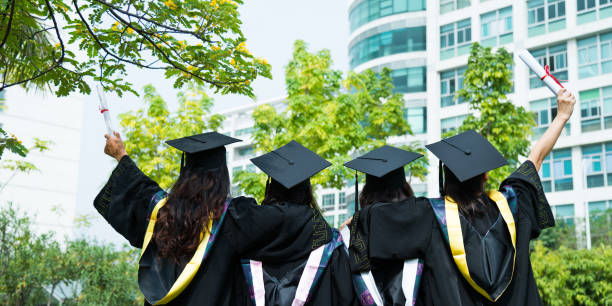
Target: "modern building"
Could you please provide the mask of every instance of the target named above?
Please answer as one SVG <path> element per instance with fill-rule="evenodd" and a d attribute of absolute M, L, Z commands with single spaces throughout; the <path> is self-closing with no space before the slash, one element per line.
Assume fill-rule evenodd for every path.
<path fill-rule="evenodd" d="M 528 49 L 543 64 L 547 64 L 558 79 L 567 80 L 566 85 L 578 98 L 575 112 L 554 150 L 543 164 L 540 175 L 556 218 L 572 222 L 577 218 L 588 220 L 603 210 L 612 207 L 612 0 L 534 0 L 524 1 L 444 0 L 436 1 L 414 0 L 349 0 L 348 11 L 351 32 L 348 47 L 350 68 L 358 72 L 368 69 L 379 71 L 384 67 L 392 69 L 392 77 L 396 92 L 405 94 L 406 116 L 415 135 L 390 139 L 392 144 L 415 142 L 430 143 L 439 140 L 443 133 L 456 129 L 470 112 L 468 104 L 454 97 L 454 93 L 461 87 L 471 44 L 477 42 L 494 48 L 503 47 L 514 54 L 514 92 L 509 95 L 510 100 L 536 113 L 537 121 L 533 141 L 537 140 L 556 115 L 556 100 L 551 93 L 518 57 L 515 50 Z M 330 225 L 337 225 L 353 212 L 353 182 L 348 182 L 345 190 L 318 190 L 318 200 Z M 256 105 L 251 105 L 224 112 L 228 119 L 224 128 L 229 135 L 246 138 L 252 130 L 251 112 Z M 437 159 L 430 154 L 430 173 L 425 182 L 410 180 L 417 194 L 434 196 L 438 194 Z M 248 141 L 236 145 L 230 153 L 230 170 L 244 169 L 255 171 L 247 160 L 254 154 Z M 282 98 L 267 102 L 282 108 Z"/>

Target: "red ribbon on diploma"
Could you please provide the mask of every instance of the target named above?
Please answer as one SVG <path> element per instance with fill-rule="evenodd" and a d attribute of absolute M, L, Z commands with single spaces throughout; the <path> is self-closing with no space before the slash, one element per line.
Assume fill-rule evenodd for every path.
<path fill-rule="evenodd" d="M 551 73 L 550 75 L 549 66 L 547 65 L 544 66 L 546 74 L 542 77 L 541 76 L 541 80 L 543 80 L 547 77 L 549 76 L 550 77 L 559 85 L 562 87 L 560 88 L 564 88 L 564 87 L 560 82 L 559 80 L 555 78 Z"/>
<path fill-rule="evenodd" d="M 109 111 L 109 109 L 100 109 L 100 113 L 102 114 L 107 111 Z"/>

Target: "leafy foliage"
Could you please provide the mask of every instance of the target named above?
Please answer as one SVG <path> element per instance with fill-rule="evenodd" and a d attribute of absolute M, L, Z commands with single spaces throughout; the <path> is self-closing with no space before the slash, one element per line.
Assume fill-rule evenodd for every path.
<path fill-rule="evenodd" d="M 181 152 L 164 144 L 165 141 L 203 132 L 207 130 L 216 130 L 223 124 L 224 116 L 216 114 L 208 116 L 214 101 L 206 95 L 202 86 L 191 82 L 185 91 L 178 94 L 179 109 L 175 112 L 171 113 L 162 97 L 156 92 L 154 87 L 149 85 L 144 88 L 144 101 L 148 107 L 119 115 L 121 125 L 125 132 L 124 138 L 126 150 L 137 163 L 142 171 L 164 188 L 169 188 L 179 173 Z"/>
<path fill-rule="evenodd" d="M 256 152 L 268 152 L 293 140 L 297 141 L 331 162 L 332 166 L 310 180 L 315 185 L 340 189 L 353 174 L 346 168 L 342 164 L 351 159 L 351 155 L 365 152 L 386 143 L 387 138 L 398 135 L 411 134 L 410 127 L 404 117 L 404 101 L 401 94 L 394 94 L 389 69 L 385 69 L 378 75 L 370 70 L 360 73 L 350 72 L 344 80 L 342 72 L 331 68 L 332 62 L 328 49 L 314 53 L 308 52 L 305 42 L 297 40 L 294 45 L 293 57 L 286 68 L 286 84 L 287 96 L 283 110 L 278 110 L 269 105 L 262 105 L 254 110 L 253 116 L 255 122 L 253 138 Z M 263 198 L 266 176 L 261 173 L 251 173 L 243 171 L 236 174 L 234 179 L 243 191 L 258 198 Z M 410 165 L 409 174 L 424 179 L 427 161 L 421 160 Z M 423 148 L 415 144 L 409 144 L 406 148 L 423 152 Z"/>
<path fill-rule="evenodd" d="M 52 233 L 37 235 L 32 230 L 32 219 L 9 204 L 0 206 L 0 276 L 0 299 L 10 305 L 27 305 L 44 304 L 60 302 L 55 296 L 60 296 L 63 304 L 107 305 L 112 304 L 128 305 L 143 304 L 137 285 L 137 250 L 117 251 L 113 245 L 98 245 L 94 242 L 82 240 L 67 241 L 64 247 L 55 241 Z"/>
<path fill-rule="evenodd" d="M 612 247 L 608 245 L 602 245 L 590 250 L 584 249 L 580 250 L 570 249 L 563 246 L 556 250 L 552 250 L 545 247 L 541 241 L 535 244 L 534 250 L 531 254 L 532 267 L 542 301 L 546 305 L 612 305 L 612 264 Z"/>
<path fill-rule="evenodd" d="M 0 161 L 0 169 L 4 169 L 13 172 L 5 182 L 0 182 L 0 194 L 4 188 L 17 174 L 22 173 L 27 174 L 33 171 L 39 171 L 39 169 L 31 162 L 21 159 L 5 159 Z M 24 158 L 29 152 L 34 151 L 42 152 L 47 151 L 53 142 L 36 138 L 34 138 L 34 143 L 30 148 L 26 148 L 14 135 L 11 135 L 12 140 L 7 144 L 8 150 Z M 11 142 L 16 142 L 17 145 L 9 143 Z"/>
<path fill-rule="evenodd" d="M 241 23 L 238 8 L 242 0 L 163 0 L 148 1 L 126 0 L 18 0 L 2 0 L 0 18 L 0 74 L 2 78 L 0 90 L 16 85 L 41 89 L 52 88 L 57 96 L 65 96 L 75 91 L 87 94 L 91 91 L 87 79 L 100 82 L 105 89 L 114 91 L 121 96 L 125 91 L 135 93 L 126 77 L 126 67 L 130 65 L 140 68 L 164 70 L 166 78 L 174 78 L 174 86 L 178 88 L 191 81 L 211 86 L 216 92 L 253 95 L 250 83 L 258 76 L 271 77 L 270 67 L 264 59 L 255 58 L 245 46 L 245 38 L 240 28 Z M 75 55 L 80 51 L 86 52 L 86 59 L 82 60 Z"/>
<path fill-rule="evenodd" d="M 471 129 L 475 130 L 489 140 L 501 153 L 508 161 L 508 165 L 489 172 L 488 188 L 496 189 L 502 181 L 518 166 L 519 156 L 527 155 L 530 145 L 530 137 L 533 133 L 532 129 L 535 125 L 534 116 L 521 106 L 517 106 L 507 99 L 507 95 L 511 92 L 513 87 L 511 66 L 513 62 L 512 57 L 504 48 L 500 48 L 493 54 L 490 47 L 484 48 L 477 43 L 473 43 L 467 68 L 464 74 L 463 88 L 457 91 L 457 96 L 469 102 L 470 109 L 474 112 L 466 118 L 457 132 L 461 132 Z M 442 136 L 445 137 L 452 136 L 453 131 Z"/>

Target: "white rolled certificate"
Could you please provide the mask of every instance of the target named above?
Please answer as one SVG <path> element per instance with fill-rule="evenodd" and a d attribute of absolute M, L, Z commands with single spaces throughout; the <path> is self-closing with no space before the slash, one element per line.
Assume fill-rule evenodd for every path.
<path fill-rule="evenodd" d="M 545 69 L 527 50 L 523 49 L 518 52 L 519 58 L 538 76 L 553 93 L 553 94 L 557 95 L 559 91 L 564 87 L 557 82 L 558 81 L 551 76 L 553 75 L 548 74 Z"/>
<path fill-rule="evenodd" d="M 99 99 L 100 107 L 100 111 L 102 114 L 104 118 L 108 134 L 113 136 L 113 130 L 111 122 L 110 114 L 107 101 L 106 101 L 102 88 L 99 87 L 101 86 L 96 86 L 97 92 Z"/>

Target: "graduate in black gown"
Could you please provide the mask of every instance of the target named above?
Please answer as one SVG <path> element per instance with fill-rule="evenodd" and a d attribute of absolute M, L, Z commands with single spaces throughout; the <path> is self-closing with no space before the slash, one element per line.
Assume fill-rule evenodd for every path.
<path fill-rule="evenodd" d="M 561 90 L 558 97 L 558 114 L 546 132 L 534 146 L 527 160 L 502 183 L 499 190 L 485 192 L 486 172 L 506 164 L 505 160 L 489 142 L 472 130 L 427 146 L 444 164 L 444 181 L 441 185 L 443 197 L 436 199 L 420 198 L 400 204 L 373 204 L 356 213 L 351 224 L 351 253 L 351 267 L 356 272 L 371 270 L 374 262 L 404 260 L 410 258 L 420 258 L 425 260 L 416 305 L 537 305 L 541 304 L 529 257 L 529 241 L 538 237 L 543 229 L 554 226 L 554 220 L 539 179 L 538 171 L 546 155 L 550 153 L 564 126 L 572 114 L 575 100 L 571 93 Z"/>
<path fill-rule="evenodd" d="M 385 145 L 346 163 L 347 167 L 366 174 L 366 182 L 359 196 L 359 201 L 355 201 L 363 208 L 378 203 L 403 203 L 414 200 L 414 192 L 406 180 L 404 166 L 413 161 L 423 156 L 420 154 Z M 364 287 L 360 296 L 363 300 L 362 304 L 369 305 L 373 301 L 378 304 L 391 305 L 406 305 L 406 301 L 411 302 L 418 284 L 409 281 L 409 277 L 415 278 L 418 268 L 423 266 L 417 258 L 409 261 L 399 260 L 393 260 L 378 262 L 374 259 L 371 263 L 371 274 L 360 274 Z M 344 239 L 350 239 L 350 233 L 348 228 L 343 228 L 342 233 Z M 361 286 L 356 284 L 358 291 Z"/>
<path fill-rule="evenodd" d="M 314 197 L 309 178 L 327 167 L 331 164 L 295 141 L 291 142 L 269 153 L 252 159 L 253 163 L 269 176 L 268 182 L 262 206 L 285 211 L 286 218 L 275 234 L 259 241 L 243 255 L 242 266 L 251 294 L 248 304 L 256 305 L 359 305 L 353 288 L 348 256 L 338 231 L 329 227 L 320 212 Z M 247 234 L 258 227 L 265 220 L 249 219 L 255 222 L 241 220 L 243 216 L 249 215 L 248 211 L 236 212 L 235 218 L 242 233 Z M 241 239 L 253 239 L 248 235 L 244 235 Z"/>
<path fill-rule="evenodd" d="M 145 298 L 145 304 L 192 305 L 248 305 L 249 301 L 249 291 L 240 263 L 243 255 L 266 250 L 275 253 L 275 248 L 281 247 L 294 240 L 295 223 L 302 222 L 304 232 L 310 231 L 314 237 L 312 210 L 307 206 L 301 211 L 282 205 L 259 206 L 252 198 L 240 197 L 232 199 L 229 195 L 229 177 L 226 162 L 225 145 L 239 140 L 214 132 L 209 132 L 166 142 L 170 145 L 184 152 L 184 162 L 178 179 L 168 194 L 142 172 L 126 153 L 119 135 L 107 136 L 106 153 L 119 161 L 111 176 L 94 201 L 94 206 L 112 227 L 127 239 L 131 245 L 144 250 L 139 261 L 138 283 Z M 331 234 L 327 231 L 318 230 L 322 242 L 328 241 Z"/>

